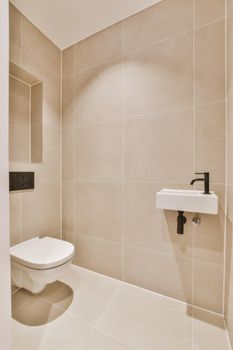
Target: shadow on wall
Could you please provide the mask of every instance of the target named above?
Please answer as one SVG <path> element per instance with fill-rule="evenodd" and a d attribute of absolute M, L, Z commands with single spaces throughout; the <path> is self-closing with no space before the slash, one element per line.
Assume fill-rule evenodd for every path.
<path fill-rule="evenodd" d="M 68 309 L 72 302 L 73 298 L 73 291 L 70 287 L 65 284 L 58 281 L 46 287 L 45 290 L 37 295 L 36 296 L 29 292 L 24 289 L 20 289 L 12 295 L 12 317 L 17 321 L 22 324 L 29 326 L 39 326 L 44 325 L 58 318 Z"/>

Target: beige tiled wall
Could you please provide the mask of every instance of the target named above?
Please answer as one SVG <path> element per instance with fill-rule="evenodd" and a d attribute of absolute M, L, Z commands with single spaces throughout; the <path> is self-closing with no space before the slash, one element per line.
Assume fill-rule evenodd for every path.
<path fill-rule="evenodd" d="M 224 0 L 163 0 L 162 2 L 67 49 L 62 53 L 63 89 L 62 100 L 63 116 L 63 238 L 74 242 L 77 248 L 76 263 L 88 268 L 191 303 L 221 313 L 223 309 L 224 218 L 225 186 L 225 89 L 224 44 L 225 40 Z M 201 215 L 202 224 L 194 228 L 191 222 L 193 215 L 189 214 L 184 236 L 176 235 L 176 213 L 157 210 L 155 206 L 155 192 L 164 187 L 188 188 L 195 171 L 211 171 L 211 188 L 219 194 L 219 216 Z"/>
<path fill-rule="evenodd" d="M 11 245 L 36 236 L 50 235 L 55 236 L 60 236 L 61 232 L 60 221 L 60 179 L 61 175 L 60 166 L 60 124 L 61 78 L 60 74 L 61 70 L 61 53 L 59 49 L 22 15 L 14 6 L 10 5 L 10 60 L 32 74 L 39 78 L 43 83 L 43 162 L 39 163 L 31 163 L 21 156 L 25 139 L 19 133 L 18 129 L 14 132 L 10 142 L 10 149 L 16 149 L 13 144 L 18 141 L 17 146 L 19 158 L 13 160 L 19 160 L 10 163 L 10 170 L 17 171 L 35 171 L 35 190 L 31 191 L 19 191 L 10 193 L 10 223 Z M 26 113 L 22 109 L 22 103 L 14 95 L 14 102 L 18 105 L 13 105 L 19 122 L 16 127 L 25 126 L 24 120 L 19 120 L 19 116 L 25 119 Z M 40 155 L 41 149 L 38 149 L 36 153 Z M 11 106 L 13 101 L 9 101 Z M 21 95 L 17 93 L 18 98 Z"/>
<path fill-rule="evenodd" d="M 233 233 L 233 209 L 233 161 L 232 163 L 233 155 L 232 151 L 233 147 L 233 60 L 232 62 L 233 54 L 233 0 L 227 0 L 227 44 L 228 48 L 227 53 L 227 100 L 227 132 L 228 130 L 227 139 L 227 214 L 226 237 L 226 280 L 225 303 L 225 309 L 226 321 L 230 340 L 233 347 L 233 241 L 232 237 Z"/>

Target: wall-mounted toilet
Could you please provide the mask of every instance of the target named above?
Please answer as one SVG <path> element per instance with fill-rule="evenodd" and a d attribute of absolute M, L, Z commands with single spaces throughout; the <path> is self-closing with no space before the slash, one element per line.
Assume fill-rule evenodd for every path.
<path fill-rule="evenodd" d="M 69 270 L 75 250 L 74 245 L 68 242 L 49 237 L 39 238 L 37 237 L 14 246 L 10 248 L 11 262 L 11 267 L 12 283 L 18 287 L 27 289 L 33 293 L 38 293 L 42 291 L 48 283 L 52 283 L 59 279 L 64 274 Z"/>

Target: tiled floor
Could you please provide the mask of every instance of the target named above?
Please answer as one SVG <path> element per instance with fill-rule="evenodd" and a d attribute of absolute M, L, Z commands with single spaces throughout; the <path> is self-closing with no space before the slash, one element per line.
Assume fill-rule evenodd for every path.
<path fill-rule="evenodd" d="M 194 309 L 185 304 L 137 287 L 73 266 L 72 271 L 58 282 L 48 287 L 38 296 L 34 296 L 24 290 L 19 290 L 13 293 L 13 350 L 230 350 L 223 320 L 218 316 L 199 309 Z"/>

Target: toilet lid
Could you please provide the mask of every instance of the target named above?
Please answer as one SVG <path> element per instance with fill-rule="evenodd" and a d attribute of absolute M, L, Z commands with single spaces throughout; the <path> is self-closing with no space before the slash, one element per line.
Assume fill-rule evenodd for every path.
<path fill-rule="evenodd" d="M 73 257 L 74 253 L 74 247 L 71 243 L 61 240 L 53 238 L 47 237 L 41 238 L 35 237 L 37 238 L 32 239 L 11 247 L 10 252 L 11 256 L 11 260 L 33 269 L 49 269 L 63 264 L 68 261 Z"/>

